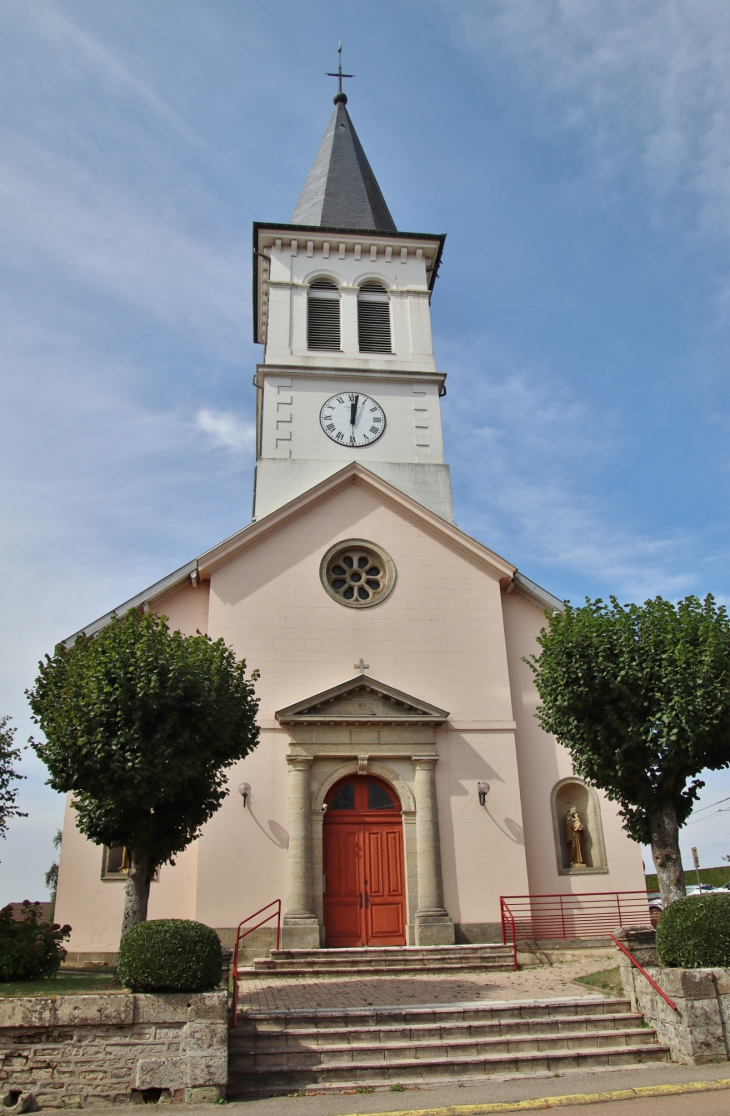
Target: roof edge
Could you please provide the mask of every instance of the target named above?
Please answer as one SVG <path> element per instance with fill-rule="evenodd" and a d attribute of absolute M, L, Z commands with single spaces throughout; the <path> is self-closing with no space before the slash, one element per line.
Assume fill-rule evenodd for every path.
<path fill-rule="evenodd" d="M 360 463 L 356 461 L 348 464 L 261 519 L 252 523 L 200 556 L 198 560 L 200 575 L 204 578 L 239 551 L 300 514 L 309 506 L 315 506 L 350 483 L 362 483 L 373 489 L 394 506 L 417 519 L 436 533 L 449 537 L 465 555 L 474 558 L 491 567 L 494 575 L 506 586 L 515 576 L 516 567 L 451 523 L 417 502 Z"/>
<path fill-rule="evenodd" d="M 517 570 L 514 575 L 511 585 L 506 591 L 511 592 L 513 587 L 524 596 L 544 609 L 553 612 L 564 612 L 566 603 L 526 577 Z"/>
<path fill-rule="evenodd" d="M 76 632 L 61 642 L 68 648 L 72 647 L 76 640 L 83 635 L 87 637 L 94 635 L 109 623 L 114 616 L 122 615 L 132 609 L 151 604 L 167 596 L 190 581 L 190 575 L 198 570 L 198 560 L 194 559 L 139 593 Z"/>

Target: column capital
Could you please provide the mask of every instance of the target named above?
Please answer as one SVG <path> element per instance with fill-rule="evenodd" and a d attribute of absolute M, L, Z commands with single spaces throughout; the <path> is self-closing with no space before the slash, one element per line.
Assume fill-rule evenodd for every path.
<path fill-rule="evenodd" d="M 439 758 L 439 755 L 412 755 L 411 759 L 415 766 L 424 769 L 435 765 Z"/>
<path fill-rule="evenodd" d="M 291 767 L 305 769 L 312 765 L 313 761 L 313 757 L 309 756 L 301 756 L 287 755 L 286 758 L 287 762 Z"/>

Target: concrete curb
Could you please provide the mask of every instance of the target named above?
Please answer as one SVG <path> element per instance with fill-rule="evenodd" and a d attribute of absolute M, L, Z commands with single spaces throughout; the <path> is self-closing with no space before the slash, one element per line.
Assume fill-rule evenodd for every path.
<path fill-rule="evenodd" d="M 643 1098 L 669 1096 L 730 1089 L 730 1079 L 649 1086 L 640 1086 L 632 1088 L 605 1092 L 536 1098 L 513 1102 L 501 1102 L 394 1111 L 390 1112 L 386 1116 L 487 1116 L 487 1114 L 531 1111 Z"/>

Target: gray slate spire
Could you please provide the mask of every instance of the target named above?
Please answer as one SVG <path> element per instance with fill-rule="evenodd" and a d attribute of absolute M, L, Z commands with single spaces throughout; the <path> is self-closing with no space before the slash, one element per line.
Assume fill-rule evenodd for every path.
<path fill-rule="evenodd" d="M 346 96 L 340 92 L 335 98 L 336 106 L 292 216 L 291 224 L 341 228 L 364 229 L 387 232 L 397 232 L 396 227 L 345 107 Z"/>

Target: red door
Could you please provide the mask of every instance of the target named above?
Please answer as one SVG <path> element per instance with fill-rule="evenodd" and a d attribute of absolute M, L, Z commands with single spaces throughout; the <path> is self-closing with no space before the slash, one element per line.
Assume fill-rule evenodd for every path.
<path fill-rule="evenodd" d="M 329 794 L 324 822 L 324 913 L 326 946 L 405 945 L 405 909 L 402 824 L 400 804 L 391 788 L 377 778 L 352 776 L 336 785 Z"/>

